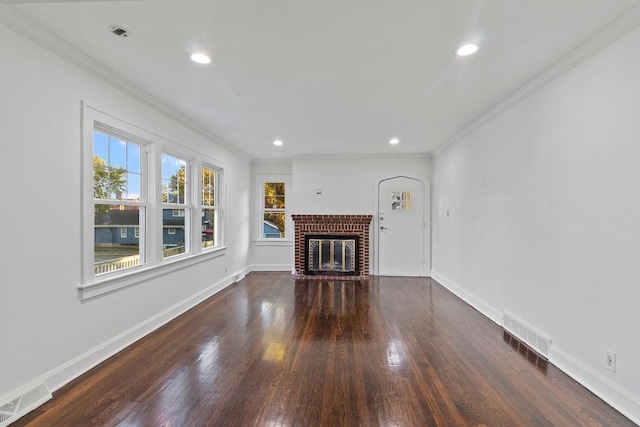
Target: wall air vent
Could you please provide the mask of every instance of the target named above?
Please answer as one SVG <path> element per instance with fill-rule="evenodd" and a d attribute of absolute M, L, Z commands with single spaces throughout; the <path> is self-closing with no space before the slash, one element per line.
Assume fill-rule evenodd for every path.
<path fill-rule="evenodd" d="M 45 383 L 41 383 L 7 402 L 0 402 L 0 427 L 4 427 L 7 426 L 42 404 L 52 398 L 52 395 Z"/>
<path fill-rule="evenodd" d="M 548 360 L 549 350 L 552 340 L 547 336 L 541 333 L 534 328 L 528 325 L 523 321 L 506 311 L 503 311 L 503 329 L 516 338 L 525 344 L 541 356 Z"/>
<path fill-rule="evenodd" d="M 130 35 L 129 31 L 124 28 L 121 27 L 116 25 L 112 25 L 111 27 L 110 25 L 110 31 L 114 34 L 121 37 L 127 37 Z"/>

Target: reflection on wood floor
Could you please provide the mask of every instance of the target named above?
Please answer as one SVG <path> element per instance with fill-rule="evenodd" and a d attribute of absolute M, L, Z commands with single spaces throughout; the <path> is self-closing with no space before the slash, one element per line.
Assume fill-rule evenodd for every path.
<path fill-rule="evenodd" d="M 288 273 L 252 273 L 239 283 L 235 284 L 123 351 L 55 393 L 54 399 L 15 424 L 34 426 L 200 426 L 204 425 L 271 426 L 438 426 L 528 426 L 535 425 L 572 426 L 589 425 L 622 426 L 634 424 L 552 366 L 522 351 L 501 329 L 429 278 L 370 278 L 366 281 L 340 281 L 296 280 Z"/>

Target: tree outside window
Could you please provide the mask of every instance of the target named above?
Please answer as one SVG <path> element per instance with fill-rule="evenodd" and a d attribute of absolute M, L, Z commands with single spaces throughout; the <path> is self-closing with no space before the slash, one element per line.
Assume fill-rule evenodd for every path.
<path fill-rule="evenodd" d="M 286 233 L 286 214 L 285 210 L 286 204 L 286 186 L 284 182 L 264 182 L 263 212 L 263 217 L 262 238 L 284 238 Z"/>
<path fill-rule="evenodd" d="M 140 264 L 141 249 L 139 239 L 135 238 L 134 230 L 145 225 L 140 223 L 141 213 L 144 208 L 140 186 L 142 169 L 141 156 L 142 149 L 141 145 L 96 129 L 93 134 L 93 182 L 94 204 L 94 274 L 103 274 L 136 266 Z"/>

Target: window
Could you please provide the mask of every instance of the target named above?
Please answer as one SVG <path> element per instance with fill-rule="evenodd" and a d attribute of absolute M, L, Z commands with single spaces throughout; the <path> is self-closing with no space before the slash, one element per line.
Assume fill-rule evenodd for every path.
<path fill-rule="evenodd" d="M 260 194 L 259 203 L 260 208 L 258 230 L 258 240 L 291 240 L 289 233 L 288 217 L 287 212 L 287 191 L 289 188 L 289 177 L 285 175 L 280 176 L 272 175 L 267 176 L 258 176 L 256 184 Z"/>
<path fill-rule="evenodd" d="M 143 149 L 142 145 L 97 126 L 93 133 L 93 222 L 94 226 L 93 239 L 94 275 L 100 275 L 137 266 L 143 263 L 144 247 L 134 239 L 128 240 L 128 227 L 145 227 L 144 214 L 146 205 L 141 185 L 144 168 L 141 160 Z"/>
<path fill-rule="evenodd" d="M 190 252 L 190 229 L 188 219 L 191 213 L 190 198 L 191 184 L 189 179 L 190 165 L 186 160 L 163 152 L 162 157 L 162 181 L 161 185 L 163 208 L 163 258 L 170 257 Z"/>
<path fill-rule="evenodd" d="M 221 196 L 224 172 L 215 162 L 201 154 L 83 104 L 82 155 L 82 211 L 82 282 L 79 286 L 82 299 L 92 298 L 160 275 L 172 269 L 197 263 L 200 256 L 215 257 L 224 254 L 223 206 Z"/>
<path fill-rule="evenodd" d="M 217 188 L 219 180 L 219 171 L 209 166 L 203 166 L 200 173 L 201 183 L 201 207 L 202 211 L 201 220 L 201 245 L 202 249 L 213 247 L 218 245 L 219 240 L 219 204 L 219 198 Z"/>

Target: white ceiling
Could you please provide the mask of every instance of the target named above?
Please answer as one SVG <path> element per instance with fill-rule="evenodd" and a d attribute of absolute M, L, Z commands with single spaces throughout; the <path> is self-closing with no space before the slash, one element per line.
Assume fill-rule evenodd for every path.
<path fill-rule="evenodd" d="M 617 18 L 639 4 L 639 0 L 207 0 L 167 0 L 2 2 L 18 12 L 115 72 L 210 132 L 255 158 L 266 158 L 318 154 L 406 153 L 429 152 L 452 138 L 471 122 Z M 456 47 L 466 41 L 478 41 L 481 50 L 475 55 L 463 58 L 455 55 Z M 193 63 L 188 57 L 196 50 L 210 53 L 213 63 L 205 66 Z M 129 30 L 132 36 L 120 39 L 108 30 L 114 23 Z M 388 144 L 390 137 L 398 137 L 401 142 L 396 147 Z M 277 148 L 272 145 L 273 139 L 283 139 L 284 146 Z"/>

